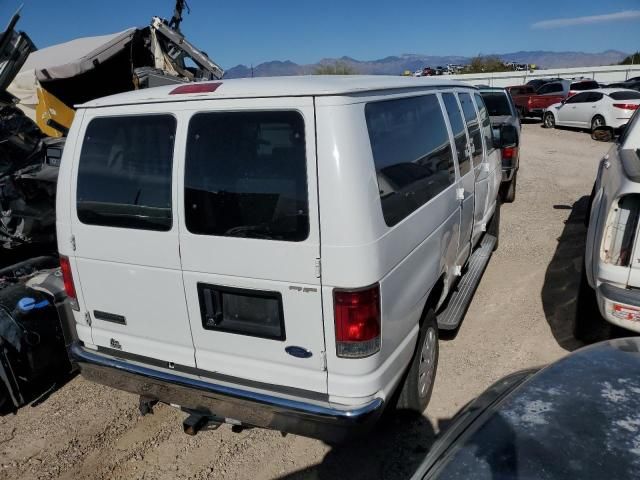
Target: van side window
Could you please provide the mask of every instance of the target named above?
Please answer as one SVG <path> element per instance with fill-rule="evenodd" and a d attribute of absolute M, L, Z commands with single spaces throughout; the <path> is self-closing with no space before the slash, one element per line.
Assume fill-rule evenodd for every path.
<path fill-rule="evenodd" d="M 453 93 L 443 93 L 442 96 L 445 106 L 455 141 L 455 146 L 457 151 L 457 155 L 460 172 L 460 175 L 463 176 L 471 170 L 470 159 L 466 153 L 467 139 L 462 116 L 458 103 Z"/>
<path fill-rule="evenodd" d="M 185 170 L 185 218 L 187 229 L 196 234 L 290 241 L 304 241 L 309 235 L 309 221 L 304 121 L 299 113 L 291 111 L 253 112 L 210 112 L 194 114 L 189 123 Z"/>
<path fill-rule="evenodd" d="M 478 94 L 474 94 L 474 96 L 478 109 L 480 120 L 482 134 L 484 138 L 487 151 L 488 152 L 494 149 L 493 142 L 493 136 L 490 119 L 486 105 L 482 96 Z M 508 98 L 506 94 L 502 94 L 502 95 L 508 102 Z"/>
<path fill-rule="evenodd" d="M 396 224 L 455 182 L 455 170 L 451 146 L 442 111 L 437 98 L 434 94 L 430 95 L 369 103 L 365 107 L 365 114 L 378 181 L 378 185 L 384 219 L 388 227 Z"/>
<path fill-rule="evenodd" d="M 471 143 L 472 143 L 472 157 L 474 166 L 479 165 L 482 161 L 483 152 L 482 139 L 478 120 L 474 106 L 473 106 L 470 94 L 466 93 L 459 93 L 459 99 L 461 104 L 468 130 Z"/>
<path fill-rule="evenodd" d="M 172 226 L 172 207 L 171 203 L 172 166 L 176 121 L 172 115 L 146 115 L 96 118 L 91 121 L 86 129 L 79 161 L 77 185 L 77 212 L 79 220 L 84 224 L 161 231 L 169 231 Z"/>

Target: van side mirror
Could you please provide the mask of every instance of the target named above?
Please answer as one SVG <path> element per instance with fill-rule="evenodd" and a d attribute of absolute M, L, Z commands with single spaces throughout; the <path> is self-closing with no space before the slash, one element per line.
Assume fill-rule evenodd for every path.
<path fill-rule="evenodd" d="M 513 146 L 518 144 L 518 135 L 517 130 L 515 126 L 511 124 L 502 124 L 499 129 L 499 135 L 497 139 L 497 148 L 503 148 L 507 146 Z"/>

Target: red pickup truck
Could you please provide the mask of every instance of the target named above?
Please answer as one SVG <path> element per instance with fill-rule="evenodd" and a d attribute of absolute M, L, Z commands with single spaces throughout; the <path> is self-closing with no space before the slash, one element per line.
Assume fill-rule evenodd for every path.
<path fill-rule="evenodd" d="M 534 93 L 523 90 L 526 86 L 509 87 L 509 90 L 516 89 L 520 89 L 517 94 L 512 93 L 515 102 L 523 117 L 532 116 L 541 118 L 545 109 L 551 105 L 559 102 L 581 91 L 590 90 L 599 88 L 599 84 L 593 80 L 561 80 L 547 83 L 538 88 Z"/>

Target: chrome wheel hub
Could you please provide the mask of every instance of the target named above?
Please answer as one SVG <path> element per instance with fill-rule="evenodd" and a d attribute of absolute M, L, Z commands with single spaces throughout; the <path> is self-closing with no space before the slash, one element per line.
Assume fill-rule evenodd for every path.
<path fill-rule="evenodd" d="M 433 381 L 435 370 L 435 359 L 437 343 L 436 331 L 431 326 L 427 331 L 420 354 L 420 358 L 418 382 L 419 395 L 422 399 L 427 395 L 429 388 Z"/>

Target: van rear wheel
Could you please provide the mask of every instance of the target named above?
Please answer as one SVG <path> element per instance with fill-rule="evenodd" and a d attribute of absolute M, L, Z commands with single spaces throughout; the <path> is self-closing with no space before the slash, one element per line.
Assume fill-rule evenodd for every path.
<path fill-rule="evenodd" d="M 436 375 L 439 354 L 438 337 L 438 331 L 434 309 L 428 308 L 421 328 L 415 353 L 404 381 L 396 406 L 397 410 L 407 410 L 417 414 L 422 414 L 430 400 Z"/>

